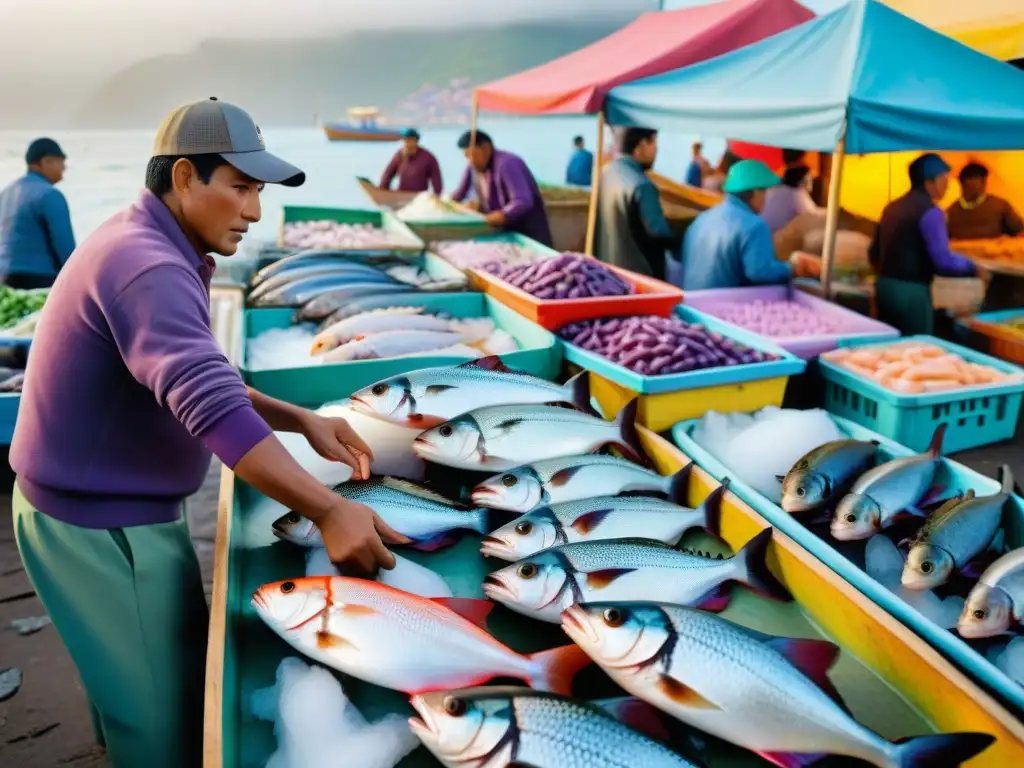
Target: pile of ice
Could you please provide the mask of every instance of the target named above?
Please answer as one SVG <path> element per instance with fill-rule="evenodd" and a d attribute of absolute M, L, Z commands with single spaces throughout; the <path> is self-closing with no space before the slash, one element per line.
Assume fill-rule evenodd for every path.
<path fill-rule="evenodd" d="M 446 598 L 452 597 L 453 593 L 443 578 L 431 570 L 395 553 L 396 565 L 392 570 L 379 570 L 377 581 L 400 590 L 427 598 L 441 597 Z M 325 548 L 312 548 L 306 555 L 306 577 L 342 575 L 330 560 Z"/>
<path fill-rule="evenodd" d="M 725 466 L 730 476 L 745 483 L 777 504 L 781 499 L 781 485 L 777 477 L 786 475 L 794 463 L 809 451 L 825 443 L 842 438 L 839 428 L 824 410 L 781 409 L 775 406 L 768 406 L 753 414 L 709 412 L 699 420 L 692 433 L 692 438 Z"/>
<path fill-rule="evenodd" d="M 997 644 L 991 647 L 988 653 L 988 659 L 1005 674 L 1019 684 L 1024 685 L 1024 637 L 1014 637 L 1006 644 Z"/>
<path fill-rule="evenodd" d="M 397 217 L 408 222 L 429 221 L 441 218 L 447 219 L 460 217 L 467 218 L 480 218 L 479 214 L 455 208 L 439 198 L 429 191 L 425 191 L 418 194 L 408 203 L 396 212 Z"/>
<path fill-rule="evenodd" d="M 944 629 L 951 629 L 955 627 L 965 602 L 962 597 L 952 596 L 942 599 L 929 590 L 918 591 L 904 588 L 901 584 L 901 576 L 904 566 L 904 557 L 890 539 L 883 535 L 875 535 L 868 540 L 865 552 L 865 570 L 869 576 L 933 622 Z"/>
<path fill-rule="evenodd" d="M 308 665 L 299 658 L 285 658 L 278 667 L 275 685 L 252 693 L 250 701 L 251 711 L 256 718 L 273 723 L 278 747 L 266 764 L 266 768 L 310 768 L 317 766 L 336 768 L 392 768 L 420 744 L 409 728 L 406 717 L 391 715 L 369 724 L 347 697 L 339 681 L 327 669 Z"/>

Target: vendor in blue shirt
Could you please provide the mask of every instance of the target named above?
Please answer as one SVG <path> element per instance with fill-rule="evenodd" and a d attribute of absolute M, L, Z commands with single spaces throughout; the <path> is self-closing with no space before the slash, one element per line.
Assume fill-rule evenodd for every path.
<path fill-rule="evenodd" d="M 60 270 L 75 249 L 75 243 L 67 200 L 55 186 L 62 180 L 65 168 L 65 155 L 55 140 L 41 137 L 31 143 L 26 153 L 27 173 L 0 191 L 0 267 L 6 275 L 5 284 L 15 288 L 39 288 L 51 286 Z"/>
<path fill-rule="evenodd" d="M 761 161 L 743 160 L 730 167 L 722 188 L 726 198 L 721 203 L 698 215 L 686 232 L 683 248 L 683 290 L 701 290 L 787 283 L 793 275 L 793 266 L 776 258 L 771 231 L 759 214 L 765 203 L 767 189 L 780 183 L 780 178 Z"/>
<path fill-rule="evenodd" d="M 573 141 L 575 148 L 568 164 L 566 174 L 566 184 L 587 187 L 592 185 L 593 163 L 593 156 L 591 152 L 585 149 L 583 136 L 576 136 Z"/>

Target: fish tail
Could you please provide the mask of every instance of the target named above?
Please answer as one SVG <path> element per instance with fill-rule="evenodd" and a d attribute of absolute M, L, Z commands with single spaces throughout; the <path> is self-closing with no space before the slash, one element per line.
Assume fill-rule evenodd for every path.
<path fill-rule="evenodd" d="M 1016 485 L 1010 466 L 1008 464 L 1004 464 L 999 467 L 999 474 L 1001 482 L 1001 493 L 1009 495 L 1015 493 Z"/>
<path fill-rule="evenodd" d="M 680 506 L 688 506 L 690 478 L 692 472 L 693 464 L 692 460 L 675 473 L 666 479 L 666 487 L 665 491 L 669 501 Z"/>
<path fill-rule="evenodd" d="M 792 599 L 791 595 L 769 570 L 766 560 L 767 550 L 772 538 L 772 528 L 767 528 L 751 538 L 735 556 L 741 562 L 744 572 L 738 579 L 754 591 L 776 599 L 787 601 Z"/>
<path fill-rule="evenodd" d="M 567 381 L 564 386 L 566 400 L 571 403 L 579 410 L 592 415 L 598 415 L 591 404 L 591 397 L 589 372 L 584 370 Z"/>
<path fill-rule="evenodd" d="M 983 751 L 995 741 L 995 737 L 988 733 L 965 733 L 942 734 L 902 739 L 896 742 L 893 764 L 899 768 L 944 768 L 948 766 L 957 766 Z"/>
<path fill-rule="evenodd" d="M 529 683 L 535 689 L 565 695 L 572 695 L 572 679 L 579 671 L 591 663 L 590 657 L 578 646 L 574 644 L 532 654 L 528 657 L 532 671 Z"/>
<path fill-rule="evenodd" d="M 942 455 L 942 446 L 944 437 L 947 427 L 947 423 L 943 422 L 939 424 L 934 433 L 928 448 L 927 452 L 936 458 Z"/>
<path fill-rule="evenodd" d="M 648 466 L 650 462 L 643 449 L 636 426 L 636 420 L 639 403 L 639 398 L 635 398 L 624 406 L 615 419 L 615 423 L 620 429 L 620 445 L 631 454 L 630 458 L 638 463 Z"/>
<path fill-rule="evenodd" d="M 729 488 L 730 478 L 725 477 L 719 486 L 712 491 L 705 499 L 702 504 L 702 508 L 704 512 L 705 523 L 704 527 L 707 532 L 717 537 L 721 538 L 721 508 L 723 495 Z"/>

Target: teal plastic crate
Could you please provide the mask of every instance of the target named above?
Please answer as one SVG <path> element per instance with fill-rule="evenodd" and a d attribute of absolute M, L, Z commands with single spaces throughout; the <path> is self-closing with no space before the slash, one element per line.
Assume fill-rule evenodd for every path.
<path fill-rule="evenodd" d="M 243 361 L 241 371 L 246 383 L 265 394 L 288 402 L 315 408 L 326 402 L 349 396 L 352 392 L 382 379 L 422 368 L 465 363 L 467 358 L 449 355 L 421 355 L 377 360 L 366 360 L 262 371 L 249 370 Z M 519 344 L 519 350 L 500 356 L 510 368 L 527 372 L 546 379 L 554 379 L 560 373 L 562 358 L 562 345 L 554 335 L 489 297 L 479 293 L 425 294 L 404 297 L 395 305 L 418 306 L 445 312 L 455 318 L 491 316 L 497 327 L 509 332 Z M 256 309 L 246 311 L 244 320 L 245 340 L 273 328 L 286 328 L 292 325 L 293 309 Z"/>
<path fill-rule="evenodd" d="M 21 393 L 0 393 L 0 445 L 10 445 L 12 440 L 20 404 Z"/>
<path fill-rule="evenodd" d="M 827 410 L 887 437 L 918 452 L 926 449 L 938 424 L 947 423 L 944 446 L 948 452 L 960 451 L 1012 438 L 1015 432 L 1024 391 L 1024 381 L 1004 384 L 982 385 L 944 392 L 914 395 L 900 394 L 855 374 L 825 359 L 820 359 L 820 369 L 825 385 L 825 406 Z M 904 337 L 901 342 L 937 345 L 971 362 L 986 365 L 1005 373 L 1024 374 L 1023 368 L 953 343 L 930 336 Z M 880 346 L 876 343 L 842 340 L 840 347 L 863 347 Z"/>
<path fill-rule="evenodd" d="M 425 247 L 423 241 L 401 220 L 390 211 L 381 209 L 362 209 L 304 206 L 283 206 L 281 227 L 278 236 L 277 245 L 283 249 L 284 224 L 307 221 L 325 220 L 350 224 L 369 224 L 380 228 L 394 235 L 395 243 L 386 248 L 374 248 L 356 247 L 348 250 L 369 253 L 411 252 L 422 253 Z"/>
<path fill-rule="evenodd" d="M 805 548 L 883 609 L 895 617 L 1016 711 L 1018 715 L 1024 714 L 1024 688 L 1002 672 L 979 652 L 953 632 L 940 627 L 863 571 L 863 552 L 866 542 L 841 542 L 819 536 L 762 494 L 737 478 L 731 468 L 727 467 L 694 439 L 692 435 L 697 419 L 677 423 L 672 430 L 673 441 L 702 468 L 719 481 L 729 476 L 731 490 L 763 516 L 770 524 Z M 951 491 L 973 489 L 979 495 L 993 494 L 1001 490 L 998 482 L 948 458 L 943 458 L 935 479 Z M 842 417 L 831 416 L 840 431 L 857 440 L 878 440 L 883 461 L 912 455 L 916 452 Z M 1007 545 L 1012 548 L 1024 546 L 1024 500 L 1015 494 L 1007 504 L 1004 521 Z"/>

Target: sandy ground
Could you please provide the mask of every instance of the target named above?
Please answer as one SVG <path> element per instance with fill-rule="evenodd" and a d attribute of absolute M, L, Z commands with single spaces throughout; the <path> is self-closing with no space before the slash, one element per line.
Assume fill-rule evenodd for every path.
<path fill-rule="evenodd" d="M 91 727 L 80 682 L 68 655 L 52 626 L 29 636 L 20 636 L 10 628 L 12 619 L 39 616 L 45 614 L 23 571 L 14 542 L 9 511 L 10 495 L 0 496 L 0 669 L 17 666 L 23 673 L 23 683 L 17 694 L 0 705 L 0 765 L 21 768 L 57 768 L 63 765 L 78 768 L 99 768 L 106 765 L 102 751 L 94 746 Z M 213 563 L 213 546 L 220 466 L 215 463 L 205 485 L 188 503 L 189 524 L 202 567 L 209 594 Z M 1011 442 L 959 454 L 957 458 L 977 470 L 995 478 L 998 464 L 1010 463 L 1016 478 L 1024 478 L 1024 441 L 1018 428 L 1018 438 Z M 6 478 L 5 488 L 10 488 L 11 478 Z"/>

